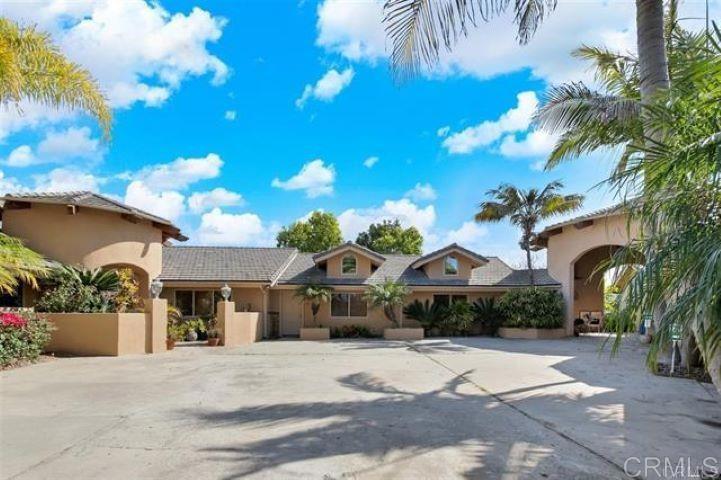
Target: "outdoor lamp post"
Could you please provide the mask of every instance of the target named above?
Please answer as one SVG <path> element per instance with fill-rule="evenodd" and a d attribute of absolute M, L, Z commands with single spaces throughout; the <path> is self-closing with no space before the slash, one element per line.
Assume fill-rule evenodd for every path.
<path fill-rule="evenodd" d="M 221 289 L 220 289 L 223 300 L 227 302 L 229 300 L 231 293 L 231 288 L 225 283 Z"/>
<path fill-rule="evenodd" d="M 152 298 L 156 299 L 160 297 L 159 296 L 161 292 L 163 287 L 163 283 L 157 278 L 151 282 L 150 289 L 151 294 Z"/>

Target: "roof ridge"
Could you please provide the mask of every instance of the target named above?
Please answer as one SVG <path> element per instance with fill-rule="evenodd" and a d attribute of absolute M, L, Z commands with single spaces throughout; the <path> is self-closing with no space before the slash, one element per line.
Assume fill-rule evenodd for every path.
<path fill-rule="evenodd" d="M 271 247 L 249 246 L 234 246 L 230 245 L 226 246 L 220 245 L 165 245 L 162 247 L 166 248 L 187 249 L 193 248 L 210 249 L 238 249 L 249 250 L 254 249 L 261 250 L 259 249 L 268 250 L 297 250 L 293 247 Z"/>

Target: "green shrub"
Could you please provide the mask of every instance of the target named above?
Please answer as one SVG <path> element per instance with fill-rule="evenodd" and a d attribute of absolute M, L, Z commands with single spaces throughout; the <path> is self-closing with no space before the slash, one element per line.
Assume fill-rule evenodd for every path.
<path fill-rule="evenodd" d="M 564 304 L 562 296 L 558 291 L 535 288 L 523 288 L 525 289 L 510 290 L 502 296 L 499 302 L 499 306 L 505 318 L 501 326 L 516 328 L 531 328 L 550 329 L 563 327 L 564 321 Z"/>
<path fill-rule="evenodd" d="M 335 327 L 331 329 L 331 338 L 375 338 L 379 335 L 374 334 L 369 328 L 363 325 L 346 325 L 339 327 Z"/>
<path fill-rule="evenodd" d="M 472 307 L 475 318 L 475 320 L 481 324 L 483 334 L 495 336 L 499 328 L 505 319 L 504 314 L 499 305 L 495 297 L 490 297 L 488 298 L 482 298 L 475 302 Z"/>
<path fill-rule="evenodd" d="M 15 365 L 24 361 L 35 361 L 49 342 L 52 326 L 47 320 L 33 312 L 24 312 L 20 314 L 10 313 L 0 314 L 0 366 L 5 367 Z"/>
<path fill-rule="evenodd" d="M 418 321 L 426 331 L 440 327 L 444 320 L 447 311 L 443 305 L 436 303 L 430 303 L 428 299 L 423 303 L 418 300 L 416 300 L 405 306 L 403 310 L 404 315 L 409 318 Z"/>
<path fill-rule="evenodd" d="M 64 313 L 99 313 L 112 312 L 116 311 L 116 306 L 112 296 L 106 293 L 100 292 L 96 287 L 84 285 L 73 281 L 67 281 L 59 284 L 49 290 L 45 291 L 39 300 L 36 305 L 36 310 L 41 312 Z"/>
<path fill-rule="evenodd" d="M 441 325 L 441 329 L 444 335 L 452 335 L 459 334 L 466 335 L 469 333 L 474 322 L 474 317 L 471 304 L 465 301 L 455 301 L 445 308 L 445 313 L 443 321 Z"/>

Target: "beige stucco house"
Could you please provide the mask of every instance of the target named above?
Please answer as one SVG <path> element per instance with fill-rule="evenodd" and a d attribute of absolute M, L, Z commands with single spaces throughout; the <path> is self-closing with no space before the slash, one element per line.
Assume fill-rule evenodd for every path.
<path fill-rule="evenodd" d="M 222 286 L 229 285 L 237 310 L 261 313 L 264 336 L 297 336 L 302 325 L 313 326 L 310 306 L 295 298 L 294 291 L 300 285 L 314 283 L 331 286 L 336 290 L 331 302 L 322 306 L 318 318 L 318 324 L 328 327 L 356 324 L 380 331 L 390 324 L 381 311 L 364 303 L 362 294 L 368 285 L 391 279 L 406 284 L 410 290 L 409 303 L 415 300 L 447 303 L 460 300 L 473 301 L 484 297 L 499 296 L 510 289 L 530 286 L 529 271 L 512 268 L 497 257 L 485 256 L 456 244 L 452 244 L 423 256 L 407 255 L 382 255 L 353 243 L 344 244 L 324 252 L 304 253 L 291 248 L 179 246 L 170 241 L 183 241 L 187 238 L 169 221 L 101 195 L 89 192 L 13 194 L 3 197 L 2 232 L 22 239 L 30 247 L 54 261 L 91 268 L 124 266 L 133 268 L 144 293 L 153 279 L 162 280 L 164 287 L 160 296 L 189 316 L 214 315 Z M 613 248 L 628 241 L 623 212 L 606 210 L 548 227 L 537 238 L 537 248 L 548 248 L 548 268 L 534 271 L 536 284 L 543 288 L 561 289 L 567 303 L 567 329 L 571 334 L 573 321 L 583 309 L 602 309 L 601 284 L 587 281 L 593 266 Z M 30 306 L 38 293 L 25 287 L 16 301 Z M 404 326 L 414 326 L 413 320 L 403 318 Z"/>

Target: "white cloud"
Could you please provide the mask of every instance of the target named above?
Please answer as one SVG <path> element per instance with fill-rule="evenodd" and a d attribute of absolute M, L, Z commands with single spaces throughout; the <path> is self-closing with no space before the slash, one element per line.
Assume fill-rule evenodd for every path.
<path fill-rule="evenodd" d="M 308 198 L 314 198 L 325 195 L 331 195 L 333 192 L 333 185 L 336 175 L 335 169 L 333 164 L 326 166 L 322 159 L 317 159 L 305 164 L 299 173 L 284 181 L 276 177 L 271 184 L 274 187 L 286 190 L 304 190 Z"/>
<path fill-rule="evenodd" d="M 157 192 L 149 188 L 144 182 L 136 180 L 130 183 L 127 187 L 124 202 L 129 205 L 136 207 L 166 219 L 173 221 L 177 220 L 185 212 L 185 197 L 177 191 L 165 191 Z"/>
<path fill-rule="evenodd" d="M 274 237 L 280 227 L 276 224 L 265 226 L 258 215 L 250 213 L 236 214 L 225 213 L 219 208 L 215 208 L 209 212 L 202 215 L 201 222 L 197 235 L 199 243 L 213 245 L 269 246 L 274 244 Z"/>
<path fill-rule="evenodd" d="M 517 106 L 507 111 L 494 121 L 488 120 L 467 128 L 459 132 L 451 134 L 443 140 L 442 145 L 452 154 L 465 154 L 470 153 L 479 148 L 488 146 L 498 141 L 504 134 L 523 131 L 527 130 L 531 122 L 534 113 L 539 103 L 535 92 L 520 92 L 517 96 Z"/>
<path fill-rule="evenodd" d="M 376 223 L 386 220 L 397 220 L 405 227 L 415 226 L 425 236 L 432 228 L 436 220 L 435 208 L 432 204 L 422 208 L 406 198 L 398 200 L 386 200 L 381 206 L 368 208 L 344 210 L 338 217 L 338 221 L 345 239 L 354 241 L 360 232 L 366 230 L 371 223 Z"/>
<path fill-rule="evenodd" d="M 372 156 L 367 158 L 366 158 L 363 163 L 365 167 L 370 169 L 371 168 L 379 161 L 379 157 L 377 156 Z"/>
<path fill-rule="evenodd" d="M 558 138 L 558 136 L 550 134 L 544 131 L 537 130 L 529 132 L 524 139 L 518 140 L 516 134 L 511 134 L 504 137 L 499 147 L 499 151 L 503 156 L 510 157 L 545 157 L 550 153 Z"/>
<path fill-rule="evenodd" d="M 6 165 L 12 167 L 26 167 L 32 165 L 36 162 L 36 158 L 30 146 L 28 145 L 21 145 L 13 150 L 3 162 Z"/>
<path fill-rule="evenodd" d="M 484 244 L 485 237 L 488 233 L 488 229 L 484 226 L 472 221 L 465 221 L 459 228 L 442 232 L 427 239 L 424 245 L 424 251 L 432 251 L 450 244 L 456 243 L 464 247 L 477 252 L 483 254 L 485 245 Z"/>
<path fill-rule="evenodd" d="M 439 128 L 436 133 L 438 137 L 443 138 L 447 136 L 450 131 L 450 126 L 446 126 Z"/>
<path fill-rule="evenodd" d="M 220 187 L 206 192 L 197 192 L 192 194 L 187 201 L 191 212 L 198 214 L 217 207 L 232 206 L 242 205 L 244 202 L 242 195 L 228 190 Z"/>
<path fill-rule="evenodd" d="M 0 170 L 0 194 L 4 194 L 12 192 L 19 192 L 27 190 L 27 188 L 23 187 L 15 178 L 11 177 L 6 177 L 4 172 Z"/>
<path fill-rule="evenodd" d="M 513 25 L 512 2 L 508 13 L 487 23 L 479 21 L 477 28 L 470 28 L 468 37 L 461 39 L 450 54 L 443 53 L 441 63 L 434 75 L 439 76 L 460 74 L 486 79 L 513 72 L 528 71 L 535 77 L 554 83 L 590 77 L 585 64 L 578 59 L 570 57 L 569 53 L 581 45 L 604 45 L 625 52 L 635 49 L 635 11 L 633 2 L 575 2 L 568 0 L 560 0 L 555 11 L 550 14 L 529 44 L 521 47 L 516 40 L 517 28 Z M 377 60 L 387 58 L 392 45 L 387 42 L 383 23 L 383 0 L 350 1 L 344 0 L 326 0 L 318 6 L 317 36 L 316 43 L 327 51 L 337 53 L 352 61 L 364 61 L 374 64 Z M 679 18 L 704 18 L 704 2 L 681 2 L 679 6 Z M 721 2 L 711 1 L 711 19 L 721 16 Z M 689 28 L 694 27 L 691 21 L 685 19 L 683 25 Z"/>
<path fill-rule="evenodd" d="M 95 192 L 99 191 L 99 186 L 106 181 L 94 175 L 74 168 L 56 168 L 47 173 L 33 176 L 35 183 L 35 191 L 55 192 L 66 191 L 91 191 Z"/>
<path fill-rule="evenodd" d="M 223 163 L 222 159 L 216 153 L 210 153 L 204 157 L 196 158 L 186 158 L 180 157 L 169 163 L 152 165 L 144 168 L 137 173 L 127 175 L 130 179 L 142 181 L 146 186 L 154 191 L 169 190 L 182 190 L 194 182 L 218 177 Z"/>
<path fill-rule="evenodd" d="M 301 96 L 297 99 L 295 103 L 297 107 L 302 109 L 310 98 L 326 102 L 332 101 L 338 94 L 350 84 L 354 76 L 354 71 L 351 67 L 339 72 L 334 69 L 330 69 L 313 85 L 307 84 L 304 89 Z"/>
<path fill-rule="evenodd" d="M 64 54 L 89 70 L 98 82 L 114 108 L 127 108 L 139 102 L 149 106 L 159 106 L 175 92 L 186 78 L 210 74 L 213 85 L 224 83 L 230 71 L 221 60 L 208 51 L 207 45 L 220 39 L 226 21 L 195 6 L 188 14 L 166 11 L 159 3 L 142 0 L 118 0 L 68 1 L 47 0 L 38 2 L 0 2 L 0 16 L 8 17 L 24 24 L 37 24 L 40 29 L 49 32 Z M 58 112 L 44 106 L 23 102 L 21 115 L 13 107 L 0 109 L 0 141 L 12 133 L 27 127 L 35 127 L 75 116 L 67 111 Z"/>
<path fill-rule="evenodd" d="M 237 117 L 237 112 L 234 110 L 229 110 L 225 112 L 224 117 L 226 120 L 231 121 L 235 121 Z"/>
<path fill-rule="evenodd" d="M 431 201 L 437 199 L 437 194 L 433 187 L 428 183 L 422 184 L 417 182 L 413 189 L 407 191 L 404 195 L 404 197 L 409 198 L 414 201 L 417 202 Z"/>

